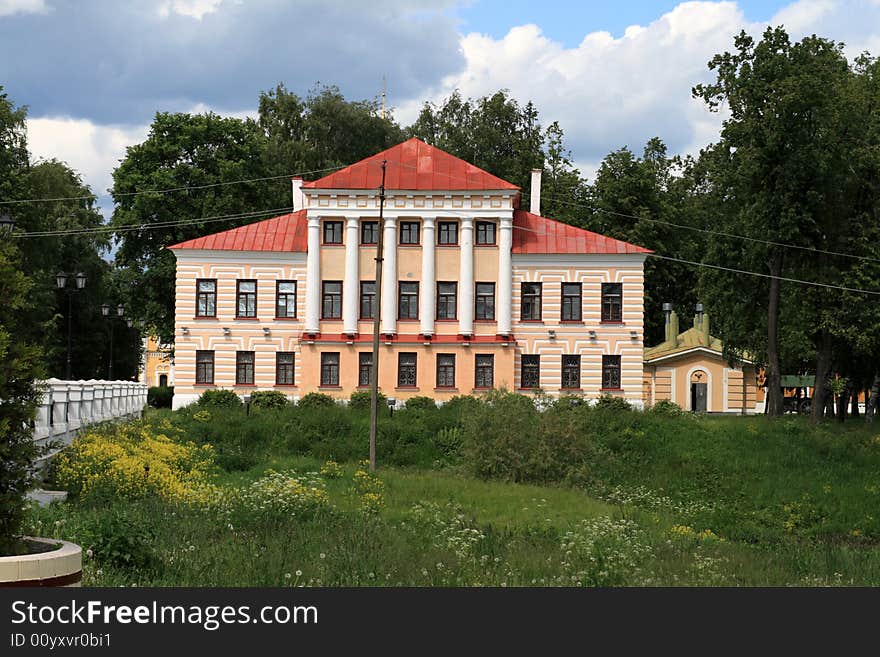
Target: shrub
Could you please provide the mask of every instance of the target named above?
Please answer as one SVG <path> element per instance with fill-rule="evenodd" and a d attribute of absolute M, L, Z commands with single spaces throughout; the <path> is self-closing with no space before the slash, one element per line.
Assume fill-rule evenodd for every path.
<path fill-rule="evenodd" d="M 222 389 L 211 389 L 204 392 L 199 398 L 197 402 L 200 406 L 234 408 L 242 405 L 242 401 L 237 394 L 230 390 Z"/>
<path fill-rule="evenodd" d="M 270 409 L 274 409 L 283 408 L 288 405 L 288 400 L 286 396 L 279 391 L 271 390 L 256 391 L 251 395 L 250 400 L 251 405 L 255 408 Z"/>
<path fill-rule="evenodd" d="M 336 406 L 336 402 L 331 396 L 321 393 L 308 393 L 298 402 L 297 407 L 301 409 L 314 409 L 327 408 Z"/>
<path fill-rule="evenodd" d="M 361 412 L 364 411 L 369 411 L 371 406 L 371 393 L 367 391 L 357 391 L 353 393 L 352 392 L 348 405 L 350 409 Z M 378 395 L 378 409 L 380 413 L 383 408 L 387 407 L 387 397 L 380 392 Z"/>
<path fill-rule="evenodd" d="M 432 398 L 425 396 L 415 396 L 408 399 L 405 403 L 404 407 L 408 410 L 426 411 L 430 410 L 433 411 L 437 409 L 437 406 L 435 402 Z"/>
<path fill-rule="evenodd" d="M 314 476 L 302 475 L 292 472 L 278 472 L 268 469 L 265 475 L 246 486 L 236 488 L 220 497 L 221 509 L 227 512 L 243 512 L 247 516 L 269 516 L 287 519 L 293 516 L 307 516 L 329 506 L 329 499 L 321 480 Z"/>
<path fill-rule="evenodd" d="M 660 400 L 652 405 L 648 410 L 651 414 L 663 417 L 680 417 L 688 415 L 680 406 L 669 400 Z"/>
<path fill-rule="evenodd" d="M 91 550 L 94 559 L 101 565 L 110 564 L 124 569 L 139 570 L 153 566 L 156 562 L 155 541 L 155 533 L 145 520 L 146 514 L 131 513 L 125 508 L 113 508 L 96 516 L 94 522 L 83 529 L 84 549 Z"/>
<path fill-rule="evenodd" d="M 646 535 L 634 521 L 603 516 L 585 520 L 564 535 L 560 547 L 565 556 L 561 566 L 570 580 L 569 585 L 601 586 L 637 585 L 641 565 L 652 553 Z"/>
<path fill-rule="evenodd" d="M 340 479 L 343 475 L 343 469 L 336 461 L 328 460 L 323 465 L 320 471 L 320 475 L 326 479 Z"/>
<path fill-rule="evenodd" d="M 153 408 L 172 408 L 173 389 L 175 388 L 167 386 L 157 386 L 148 388 L 148 393 L 147 404 Z"/>
<path fill-rule="evenodd" d="M 602 395 L 596 400 L 595 405 L 596 408 L 602 410 L 616 412 L 624 412 L 632 410 L 632 406 L 624 398 L 605 394 L 607 395 Z"/>
<path fill-rule="evenodd" d="M 167 501 L 184 501 L 201 487 L 207 485 L 214 471 L 214 451 L 211 445 L 197 445 L 192 442 L 179 442 L 175 440 L 181 432 L 166 421 L 157 428 L 144 421 L 100 426 L 90 429 L 78 437 L 56 457 L 55 472 L 58 483 L 72 494 L 83 498 L 96 497 L 121 497 L 133 499 L 154 496 Z"/>

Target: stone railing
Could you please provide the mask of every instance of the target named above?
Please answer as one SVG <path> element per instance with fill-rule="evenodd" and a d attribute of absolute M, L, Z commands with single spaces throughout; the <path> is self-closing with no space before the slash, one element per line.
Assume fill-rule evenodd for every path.
<path fill-rule="evenodd" d="M 34 440 L 41 446 L 52 445 L 52 450 L 41 458 L 37 465 L 41 466 L 52 457 L 59 447 L 71 443 L 78 429 L 89 424 L 108 420 L 140 417 L 147 402 L 147 385 L 139 382 L 94 380 L 82 381 L 66 381 L 55 379 L 40 382 L 44 390 L 42 402 L 38 408 L 34 425 Z"/>

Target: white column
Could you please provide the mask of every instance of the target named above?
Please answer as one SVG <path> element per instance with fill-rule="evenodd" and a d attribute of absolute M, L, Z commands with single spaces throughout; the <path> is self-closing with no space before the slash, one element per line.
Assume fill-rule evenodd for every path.
<path fill-rule="evenodd" d="M 359 250 L 358 227 L 359 222 L 357 217 L 348 217 L 346 226 L 345 247 L 345 264 L 343 290 L 343 332 L 351 335 L 357 333 L 359 286 Z"/>
<path fill-rule="evenodd" d="M 384 238 L 382 297 L 381 320 L 381 332 L 385 334 L 396 334 L 398 273 L 397 270 L 397 227 L 395 218 L 385 218 Z"/>
<path fill-rule="evenodd" d="M 434 334 L 436 310 L 435 303 L 436 296 L 435 265 L 435 217 L 424 217 L 422 225 L 422 254 L 420 294 L 420 331 L 423 335 L 430 336 Z"/>
<path fill-rule="evenodd" d="M 497 332 L 501 335 L 509 335 L 512 331 L 512 287 L 513 283 L 512 270 L 512 217 L 501 218 L 499 240 L 499 254 L 498 261 L 499 265 L 497 298 Z"/>
<path fill-rule="evenodd" d="M 304 333 L 318 333 L 320 329 L 320 299 L 321 295 L 320 254 L 320 218 L 311 216 L 308 220 L 308 235 L 306 281 L 306 313 L 304 325 Z"/>
<path fill-rule="evenodd" d="M 473 219 L 469 217 L 464 217 L 461 222 L 460 270 L 459 283 L 459 333 L 463 335 L 473 334 L 474 299 L 473 258 Z"/>

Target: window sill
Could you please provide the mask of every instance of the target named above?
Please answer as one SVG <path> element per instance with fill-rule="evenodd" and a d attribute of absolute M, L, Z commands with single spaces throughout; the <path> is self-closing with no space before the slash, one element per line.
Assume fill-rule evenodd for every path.
<path fill-rule="evenodd" d="M 599 326 L 626 326 L 625 322 L 621 321 L 601 321 Z"/>
<path fill-rule="evenodd" d="M 583 392 L 583 388 L 579 387 L 577 388 L 561 388 L 560 387 L 559 392 Z"/>
<path fill-rule="evenodd" d="M 477 248 L 497 248 L 498 244 L 476 244 L 475 242 L 474 247 Z"/>
<path fill-rule="evenodd" d="M 471 392 L 485 392 L 493 389 L 495 387 L 493 386 L 489 386 L 485 387 L 474 387 Z"/>
<path fill-rule="evenodd" d="M 416 392 L 420 391 L 420 388 L 416 386 L 397 386 L 399 387 L 395 387 L 395 391 L 412 392 Z"/>
<path fill-rule="evenodd" d="M 236 321 L 259 321 L 259 318 L 254 316 L 255 317 L 246 316 L 248 317 L 241 316 L 237 316 L 233 319 Z"/>
<path fill-rule="evenodd" d="M 625 389 L 619 388 L 600 388 L 600 392 L 615 393 L 623 393 Z"/>
<path fill-rule="evenodd" d="M 398 247 L 402 248 L 413 247 L 419 247 L 422 245 L 419 243 L 400 243 L 399 242 Z"/>
<path fill-rule="evenodd" d="M 360 244 L 359 242 L 359 247 L 363 248 L 367 248 L 371 247 L 373 248 L 377 247 L 377 243 L 365 243 L 361 242 Z"/>
<path fill-rule="evenodd" d="M 493 319 L 476 319 L 475 318 L 474 323 L 489 324 L 497 324 L 497 320 Z"/>
<path fill-rule="evenodd" d="M 256 384 L 250 383 L 252 384 L 244 383 L 235 383 L 234 386 L 236 388 L 252 388 L 256 387 Z"/>
<path fill-rule="evenodd" d="M 341 243 L 330 243 L 322 242 L 321 245 L 323 247 L 343 247 L 345 243 L 339 242 Z"/>
<path fill-rule="evenodd" d="M 420 322 L 419 318 L 415 317 L 416 318 L 407 317 L 409 318 L 398 318 L 397 322 L 402 323 L 416 323 Z"/>
<path fill-rule="evenodd" d="M 320 321 L 332 321 L 339 322 L 343 321 L 341 316 L 339 317 L 322 317 L 321 316 Z"/>
<path fill-rule="evenodd" d="M 216 384 L 212 383 L 195 383 L 193 387 L 210 388 L 217 388 Z"/>
<path fill-rule="evenodd" d="M 522 319 L 518 322 L 524 324 L 540 324 L 541 326 L 545 322 L 541 319 Z"/>
<path fill-rule="evenodd" d="M 436 244 L 436 248 L 456 248 L 460 246 L 460 245 L 456 243 L 457 244 Z"/>
<path fill-rule="evenodd" d="M 560 320 L 560 324 L 571 325 L 583 326 L 586 324 L 581 320 L 566 320 L 562 319 L 564 320 Z"/>
<path fill-rule="evenodd" d="M 272 318 L 277 321 L 300 321 L 298 317 L 276 317 Z"/>
<path fill-rule="evenodd" d="M 209 316 L 206 315 L 202 316 L 196 316 L 192 317 L 193 321 L 208 320 L 216 320 L 219 318 L 215 315 L 213 316 Z"/>
<path fill-rule="evenodd" d="M 277 383 L 273 386 L 277 388 L 282 388 L 288 390 L 292 389 L 296 389 L 299 387 L 295 384 L 283 384 Z"/>
<path fill-rule="evenodd" d="M 459 392 L 458 388 L 456 387 L 435 387 L 433 392 Z"/>
<path fill-rule="evenodd" d="M 343 386 L 339 385 L 320 385 L 319 384 L 318 389 L 325 390 L 341 390 Z"/>
<path fill-rule="evenodd" d="M 448 318 L 441 319 L 439 318 L 434 320 L 435 322 L 442 323 L 457 323 L 459 320 L 456 318 Z"/>
<path fill-rule="evenodd" d="M 517 387 L 517 390 L 523 392 L 536 392 L 541 389 L 538 385 L 534 387 Z"/>

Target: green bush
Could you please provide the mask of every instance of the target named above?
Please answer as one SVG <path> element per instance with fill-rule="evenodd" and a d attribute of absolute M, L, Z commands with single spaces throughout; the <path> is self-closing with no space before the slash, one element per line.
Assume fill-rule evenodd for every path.
<path fill-rule="evenodd" d="M 605 394 L 600 396 L 595 403 L 595 407 L 601 410 L 617 412 L 624 412 L 633 410 L 631 405 L 624 398 Z"/>
<path fill-rule="evenodd" d="M 313 409 L 328 408 L 337 406 L 336 401 L 331 396 L 321 393 L 308 393 L 298 402 L 297 407 L 300 409 Z"/>
<path fill-rule="evenodd" d="M 371 393 L 367 391 L 355 391 L 351 396 L 348 405 L 350 409 L 361 412 L 364 411 L 369 411 L 371 406 Z M 387 407 L 387 397 L 380 392 L 378 395 L 378 407 L 380 414 L 383 408 Z"/>
<path fill-rule="evenodd" d="M 271 409 L 277 409 L 286 407 L 288 403 L 287 397 L 279 391 L 271 390 L 257 391 L 252 394 L 250 398 L 250 403 L 254 408 Z"/>
<path fill-rule="evenodd" d="M 171 408 L 174 388 L 167 386 L 156 386 L 148 388 L 148 393 L 147 404 L 153 408 Z"/>
<path fill-rule="evenodd" d="M 651 414 L 663 417 L 681 417 L 688 414 L 679 406 L 670 400 L 660 400 L 652 405 L 648 410 Z"/>
<path fill-rule="evenodd" d="M 435 402 L 432 398 L 425 396 L 415 396 L 410 398 L 406 401 L 404 406 L 406 410 L 427 411 L 434 411 L 438 408 Z"/>
<path fill-rule="evenodd" d="M 125 506 L 97 515 L 92 523 L 83 529 L 84 550 L 91 550 L 94 559 L 100 564 L 108 564 L 129 570 L 140 570 L 152 567 L 158 559 L 155 550 L 155 533 L 145 519 L 149 515 L 131 512 Z"/>
<path fill-rule="evenodd" d="M 221 389 L 213 389 L 204 391 L 196 403 L 201 406 L 214 407 L 236 408 L 241 406 L 242 402 L 238 395 L 231 390 Z"/>

